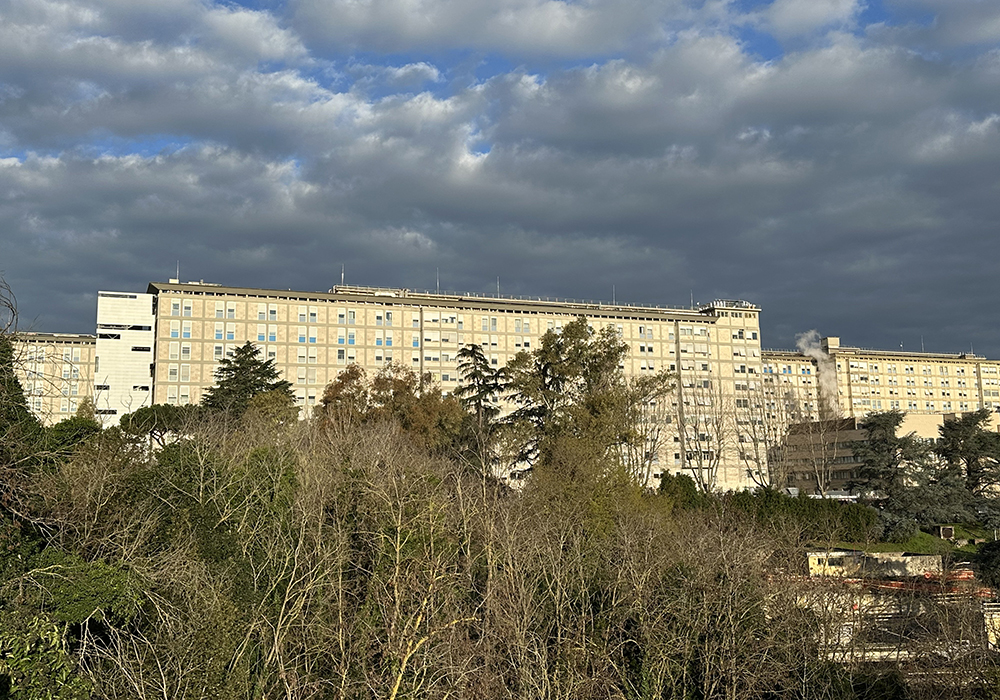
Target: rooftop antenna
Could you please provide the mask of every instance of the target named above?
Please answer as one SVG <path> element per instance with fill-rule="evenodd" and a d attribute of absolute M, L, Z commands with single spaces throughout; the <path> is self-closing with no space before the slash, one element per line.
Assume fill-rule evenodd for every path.
<path fill-rule="evenodd" d="M 440 267 L 436 268 L 436 291 L 439 295 L 440 293 L 440 279 L 439 268 Z"/>
<path fill-rule="evenodd" d="M 178 259 L 176 266 L 176 273 L 175 277 L 178 281 L 179 282 L 180 281 L 179 270 L 179 261 Z"/>
<path fill-rule="evenodd" d="M 615 285 L 612 285 L 612 303 L 616 305 L 616 290 Z"/>
<path fill-rule="evenodd" d="M 921 336 L 921 352 L 925 352 L 924 345 L 924 338 L 922 334 Z"/>
<path fill-rule="evenodd" d="M 499 297 L 501 293 L 500 290 L 500 278 L 498 275 L 497 280 L 497 296 Z"/>
<path fill-rule="evenodd" d="M 694 309 L 693 292 L 693 290 L 691 290 L 691 295 L 690 299 L 691 303 L 691 309 Z"/>
<path fill-rule="evenodd" d="M 345 264 L 342 263 L 341 280 L 341 286 L 344 286 L 345 272 Z"/>

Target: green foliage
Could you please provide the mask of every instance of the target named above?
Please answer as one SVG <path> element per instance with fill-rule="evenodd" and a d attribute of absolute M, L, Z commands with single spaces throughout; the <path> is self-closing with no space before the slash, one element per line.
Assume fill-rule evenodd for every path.
<path fill-rule="evenodd" d="M 318 413 L 325 424 L 350 425 L 354 426 L 387 423 L 399 425 L 408 436 L 424 449 L 439 453 L 454 453 L 459 447 L 466 415 L 456 397 L 443 395 L 439 387 L 432 384 L 429 377 L 421 378 L 409 368 L 396 364 L 389 364 L 380 369 L 373 378 L 369 379 L 363 369 L 356 365 L 349 365 L 325 390 Z"/>
<path fill-rule="evenodd" d="M 694 480 L 688 474 L 671 474 L 665 471 L 661 477 L 659 492 L 670 499 L 674 507 L 682 509 L 697 509 L 706 507 L 713 503 L 715 499 L 699 490 Z"/>
<path fill-rule="evenodd" d="M 256 395 L 268 392 L 280 392 L 292 397 L 291 383 L 282 379 L 272 360 L 261 360 L 259 349 L 248 340 L 244 345 L 236 349 L 232 358 L 224 358 L 216 370 L 216 385 L 208 390 L 203 399 L 203 405 L 210 410 L 227 412 L 235 416 L 241 416 L 246 410 L 251 399 Z"/>
<path fill-rule="evenodd" d="M 44 545 L 36 530 L 19 520 L 4 514 L 0 514 L 0 589 L 8 581 L 21 575 L 26 571 L 30 561 L 40 550 Z"/>
<path fill-rule="evenodd" d="M 829 499 L 816 499 L 805 496 L 791 497 L 769 489 L 763 489 L 756 492 L 743 491 L 727 495 L 724 499 L 726 504 L 750 516 L 760 525 L 773 531 L 796 536 L 804 541 L 825 540 L 845 540 L 855 542 L 868 542 L 877 538 L 881 531 L 878 513 L 873 509 L 862 504 L 844 503 Z"/>
<path fill-rule="evenodd" d="M 84 700 L 91 697 L 91 686 L 87 679 L 79 674 L 72 658 L 66 651 L 60 625 L 55 621 L 42 616 L 27 616 L 19 613 L 3 612 L 0 616 L 0 697 L 8 697 L 12 700 Z"/>
<path fill-rule="evenodd" d="M 138 610 L 141 588 L 133 575 L 119 567 L 101 561 L 88 562 L 75 555 L 65 553 L 54 547 L 49 547 L 31 559 L 28 569 L 21 578 L 21 590 L 32 600 L 35 607 L 57 622 L 80 624 L 88 620 L 122 622 L 131 619 Z"/>
<path fill-rule="evenodd" d="M 944 422 L 940 428 L 941 440 L 934 450 L 950 464 L 960 468 L 964 477 L 967 490 L 972 494 L 978 496 L 1000 481 L 1000 434 L 989 431 L 986 427 L 991 415 L 989 409 L 982 409 Z"/>
<path fill-rule="evenodd" d="M 480 430 L 488 432 L 500 413 L 499 401 L 505 385 L 505 373 L 502 368 L 493 368 L 479 344 L 470 344 L 460 349 L 457 355 L 459 361 L 458 370 L 462 377 L 462 385 L 453 392 L 460 399 L 464 408 L 475 416 Z"/>
<path fill-rule="evenodd" d="M 44 435 L 44 443 L 45 449 L 51 456 L 58 457 L 64 456 L 70 453 L 80 445 L 101 431 L 101 426 L 96 420 L 77 415 L 66 419 L 47 428 Z"/>
<path fill-rule="evenodd" d="M 860 463 L 859 478 L 851 487 L 861 489 L 868 499 L 880 505 L 885 517 L 887 530 L 898 533 L 893 537 L 903 537 L 914 528 L 905 521 L 912 521 L 918 525 L 929 525 L 942 522 L 973 520 L 972 500 L 960 471 L 955 465 L 935 459 L 929 445 L 911 434 L 900 436 L 896 434 L 904 415 L 897 410 L 870 414 L 861 425 L 867 437 L 856 445 L 854 451 L 855 457 Z"/>
<path fill-rule="evenodd" d="M 508 398 L 518 406 L 506 420 L 515 448 L 510 460 L 514 463 L 527 463 L 536 469 L 562 469 L 566 478 L 594 478 L 613 471 L 631 472 L 631 477 L 644 484 L 648 470 L 649 428 L 655 427 L 648 408 L 658 399 L 662 399 L 672 386 L 673 377 L 666 373 L 630 381 L 625 378 L 622 366 L 629 349 L 611 325 L 595 332 L 582 315 L 564 327 L 561 332 L 547 331 L 536 350 L 520 353 L 506 366 L 507 382 L 505 386 Z M 558 446 L 573 444 L 575 450 L 588 449 L 593 457 L 583 460 L 565 459 Z M 597 472 L 588 474 L 584 468 L 589 463 Z"/>
<path fill-rule="evenodd" d="M 29 410 L 21 387 L 14 372 L 14 352 L 11 338 L 0 333 L 0 468 L 19 463 L 33 453 L 42 435 L 42 426 Z M 6 489 L 0 489 L 0 505 L 2 507 Z"/>
<path fill-rule="evenodd" d="M 151 406 L 143 407 L 122 416 L 119 422 L 120 429 L 129 435 L 140 436 L 147 436 L 161 447 L 165 445 L 170 436 L 179 436 L 188 424 L 192 424 L 197 420 L 200 407 L 192 405 L 183 406 L 167 404 L 156 404 Z"/>
<path fill-rule="evenodd" d="M 1000 589 L 1000 540 L 995 540 L 982 544 L 979 548 L 976 558 L 980 568 L 982 578 L 986 584 L 995 590 Z"/>

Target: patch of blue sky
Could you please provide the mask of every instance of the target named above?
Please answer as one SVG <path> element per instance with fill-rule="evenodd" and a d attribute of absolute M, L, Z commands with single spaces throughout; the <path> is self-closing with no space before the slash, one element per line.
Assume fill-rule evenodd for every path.
<path fill-rule="evenodd" d="M 0 158 L 16 158 L 23 161 L 31 157 L 59 157 L 67 153 L 74 153 L 89 158 L 105 156 L 120 157 L 136 155 L 146 158 L 162 155 L 172 155 L 197 141 L 175 135 L 152 135 L 135 138 L 128 138 L 112 135 L 100 134 L 77 142 L 71 145 L 42 148 L 37 147 L 27 148 L 20 147 L 0 149 Z"/>
<path fill-rule="evenodd" d="M 102 156 L 120 157 L 130 155 L 136 155 L 146 158 L 162 155 L 171 155 L 197 142 L 193 139 L 173 134 L 154 134 L 131 138 L 108 134 L 99 134 L 77 145 L 76 150 L 93 157 Z"/>
<path fill-rule="evenodd" d="M 869 25 L 883 23 L 888 25 L 893 23 L 893 15 L 886 7 L 882 0 L 864 0 L 862 10 L 859 15 L 859 25 L 863 27 Z"/>
<path fill-rule="evenodd" d="M 616 53 L 598 54 L 581 57 L 561 58 L 538 56 L 525 56 L 468 49 L 445 49 L 433 52 L 412 52 L 393 54 L 360 51 L 338 57 L 329 55 L 314 65 L 298 68 L 301 74 L 314 80 L 326 89 L 344 91 L 356 86 L 375 99 L 402 93 L 427 92 L 442 98 L 473 85 L 482 83 L 495 77 L 521 71 L 540 76 L 543 80 L 550 74 L 599 64 L 618 57 Z M 422 63 L 432 66 L 438 73 L 437 80 L 429 76 L 420 79 L 415 71 L 412 80 L 403 80 L 393 74 L 391 70 Z"/>
<path fill-rule="evenodd" d="M 784 55 L 784 50 L 781 44 L 773 36 L 750 25 L 745 25 L 738 28 L 736 32 L 738 38 L 742 44 L 745 52 L 766 61 L 771 61 L 779 59 Z"/>

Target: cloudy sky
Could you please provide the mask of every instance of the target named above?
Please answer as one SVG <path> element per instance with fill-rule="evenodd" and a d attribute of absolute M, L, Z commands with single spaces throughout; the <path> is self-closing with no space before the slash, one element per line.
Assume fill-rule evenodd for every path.
<path fill-rule="evenodd" d="M 144 291 L 148 281 L 172 278 L 179 260 L 182 278 L 249 286 L 327 290 L 346 268 L 347 283 L 434 289 L 438 270 L 442 290 L 495 291 L 498 275 L 503 293 L 611 300 L 676 306 L 737 297 L 763 306 L 764 345 L 791 348 L 796 334 L 813 328 L 853 345 L 930 350 L 1000 355 L 1000 325 L 997 321 L 1000 201 L 1000 4 L 995 0 L 267 0 L 245 4 L 192 0 L 0 0 L 0 270 L 18 296 L 23 324 L 45 331 L 93 332 L 96 289 Z"/>

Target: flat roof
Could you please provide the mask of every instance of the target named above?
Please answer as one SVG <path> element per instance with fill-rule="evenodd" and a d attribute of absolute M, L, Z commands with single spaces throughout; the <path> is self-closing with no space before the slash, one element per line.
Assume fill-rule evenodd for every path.
<path fill-rule="evenodd" d="M 579 311 L 581 315 L 656 320 L 663 320 L 664 316 L 690 321 L 713 322 L 717 317 L 713 312 L 717 307 L 746 309 L 759 312 L 758 308 L 746 302 L 739 306 L 734 302 L 719 302 L 696 309 L 686 309 L 552 298 L 418 291 L 402 288 L 391 288 L 338 285 L 326 292 L 316 292 L 279 289 L 234 287 L 202 282 L 150 282 L 146 293 L 153 294 L 167 292 L 191 293 L 209 296 L 215 295 L 240 296 L 321 302 L 352 301 L 393 305 L 423 305 L 475 309 L 495 308 L 500 305 L 532 313 L 553 313 Z"/>

